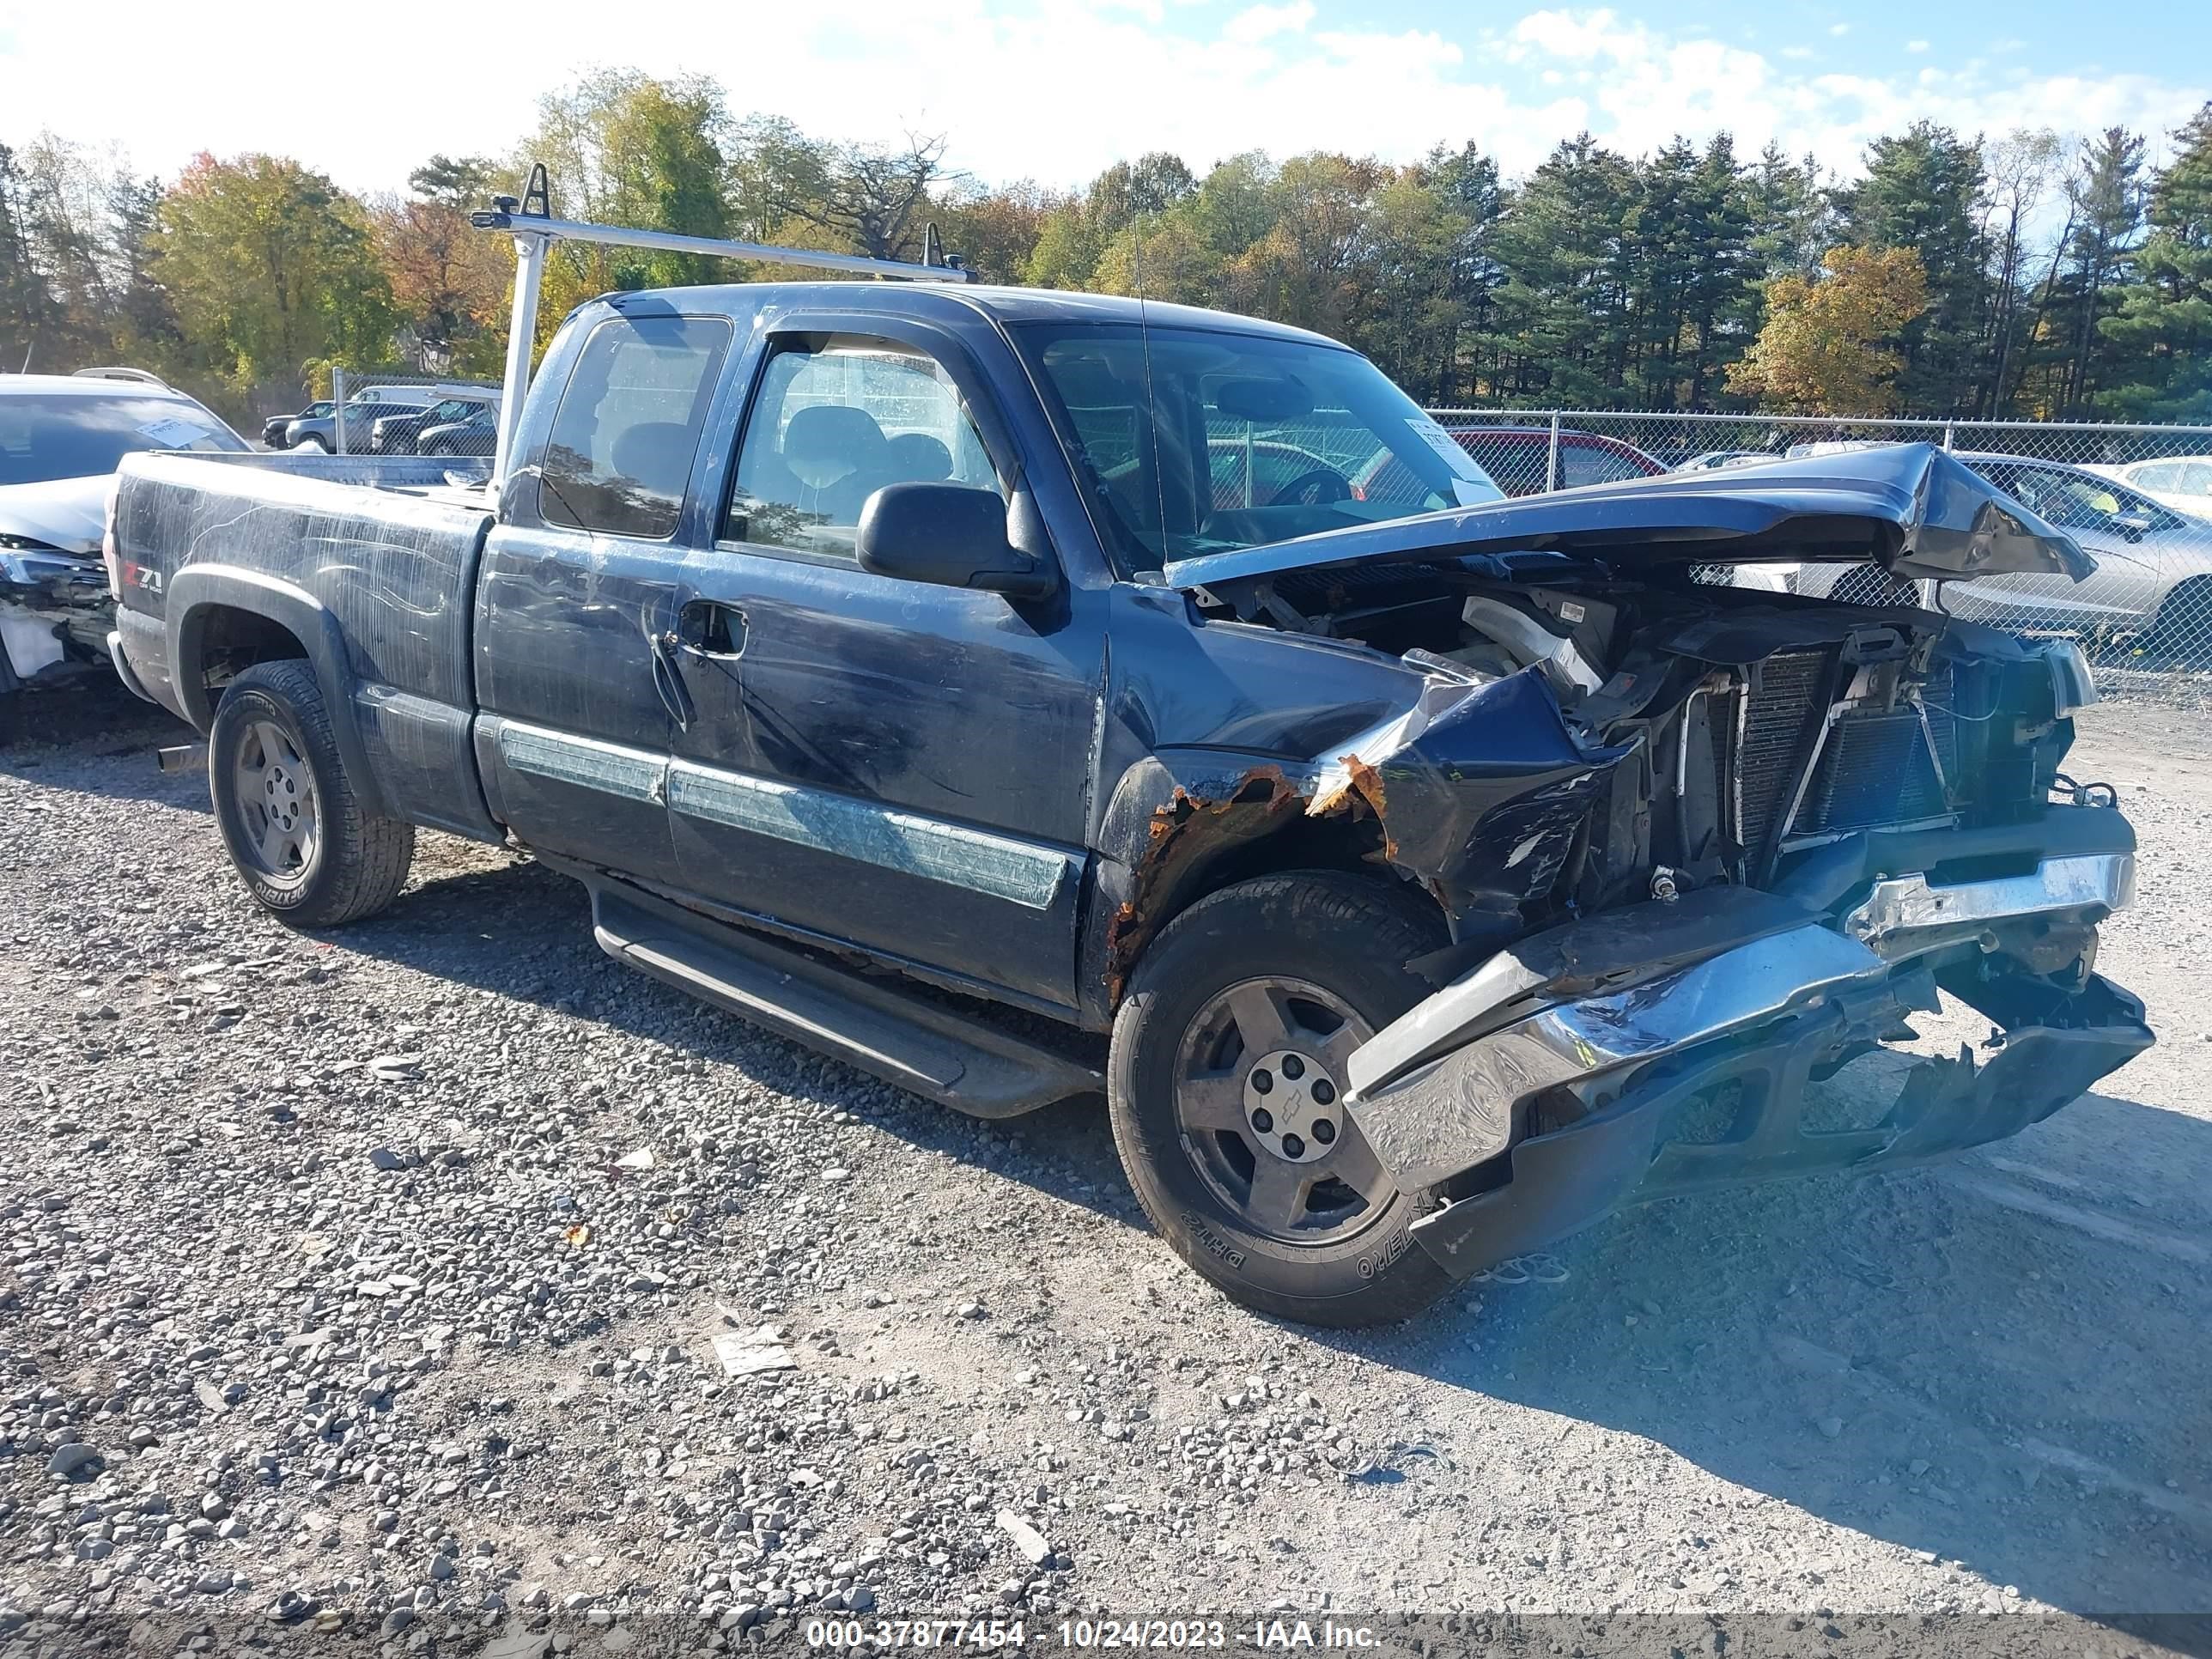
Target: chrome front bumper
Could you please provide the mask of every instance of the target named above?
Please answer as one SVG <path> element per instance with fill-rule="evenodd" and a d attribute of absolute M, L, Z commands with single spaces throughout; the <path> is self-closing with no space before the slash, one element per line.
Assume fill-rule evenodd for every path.
<path fill-rule="evenodd" d="M 1982 957 L 2029 963 L 2050 973 L 2094 953 L 2095 927 L 2132 896 L 2133 855 L 2112 852 L 2057 856 L 2021 874 L 1942 885 L 1918 875 L 1877 879 L 1863 899 L 1834 920 L 1774 895 L 1724 887 L 1597 916 L 1525 939 L 1425 1000 L 1350 1056 L 1348 1110 L 1401 1189 L 1430 1188 L 1488 1164 L 1480 1191 L 1417 1223 L 1413 1234 L 1457 1273 L 1592 1221 L 1620 1203 L 1729 1181 L 1902 1161 L 2002 1137 L 2057 1109 L 2152 1041 L 2135 1000 L 2092 975 L 2072 994 L 2032 975 L 1983 975 Z M 1938 980 L 2007 1029 L 2003 1047 L 1978 1068 L 1972 1059 L 1921 1061 L 1887 1115 L 1869 1128 L 1809 1131 L 1798 1113 L 1805 1081 L 1879 1046 L 1913 1011 L 1935 1007 Z M 1743 1085 L 1735 1120 L 1717 1139 L 1691 1145 L 1665 1139 L 1673 1109 L 1733 1081 Z"/>

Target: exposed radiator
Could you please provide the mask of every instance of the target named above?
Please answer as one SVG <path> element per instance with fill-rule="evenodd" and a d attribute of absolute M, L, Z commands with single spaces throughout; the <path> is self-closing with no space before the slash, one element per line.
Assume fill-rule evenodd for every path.
<path fill-rule="evenodd" d="M 1938 817 L 1951 810 L 1944 780 L 1957 783 L 1956 731 L 1951 714 L 1930 710 L 1924 734 L 1919 710 L 1909 705 L 1890 713 L 1846 715 L 1827 728 L 1817 764 L 1795 816 L 1784 825 L 1811 744 L 1821 741 L 1823 703 L 1834 653 L 1826 648 L 1778 653 L 1754 665 L 1735 758 L 1736 772 L 1736 837 L 1754 865 L 1771 851 L 1771 837 L 1783 834 L 1788 841 Z"/>
<path fill-rule="evenodd" d="M 1936 761 L 1940 757 L 1945 777 L 1954 773 L 1956 748 L 1954 722 L 1948 714 L 1930 714 L 1924 732 L 1919 712 L 1909 707 L 1894 713 L 1845 718 L 1836 724 L 1821 754 L 1812 785 L 1789 832 L 1791 836 L 1826 834 L 1940 817 L 1950 810 Z"/>
<path fill-rule="evenodd" d="M 1736 757 L 1739 787 L 1736 838 L 1755 860 L 1765 848 L 1780 815 L 1787 810 L 1813 720 L 1829 671 L 1832 651 L 1821 649 L 1778 653 L 1753 665 Z"/>

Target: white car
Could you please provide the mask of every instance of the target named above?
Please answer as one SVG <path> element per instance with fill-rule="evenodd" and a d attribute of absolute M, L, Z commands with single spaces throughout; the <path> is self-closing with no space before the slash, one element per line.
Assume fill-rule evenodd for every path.
<path fill-rule="evenodd" d="M 2199 519 L 2212 519 L 2212 455 L 2154 459 L 2095 470 L 2178 511 Z"/>
<path fill-rule="evenodd" d="M 84 666 L 106 663 L 113 601 L 100 557 L 106 497 L 115 469 L 125 453 L 153 450 L 246 453 L 251 447 L 219 417 L 190 397 L 148 377 L 106 370 L 67 376 L 0 374 L 0 695 L 67 678 Z"/>

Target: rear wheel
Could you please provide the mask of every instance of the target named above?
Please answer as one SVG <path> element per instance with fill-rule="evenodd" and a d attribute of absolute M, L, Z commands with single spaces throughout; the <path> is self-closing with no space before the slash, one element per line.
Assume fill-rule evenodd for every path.
<path fill-rule="evenodd" d="M 2152 642 L 2158 655 L 2175 662 L 2193 666 L 2212 665 L 2212 580 L 2196 579 L 2179 584 L 2160 603 L 2153 623 Z"/>
<path fill-rule="evenodd" d="M 1442 943 L 1441 923 L 1421 902 L 1375 881 L 1324 871 L 1247 880 L 1205 898 L 1170 922 L 1139 965 L 1115 1023 L 1109 1071 L 1109 1115 L 1124 1167 L 1149 1217 L 1183 1260 L 1241 1303 L 1262 1311 L 1318 1324 L 1355 1327 L 1407 1317 L 1443 1293 L 1450 1279 L 1409 1237 L 1412 1221 L 1439 1201 L 1430 1191 L 1400 1192 L 1343 1108 L 1346 1056 L 1431 988 L 1404 964 Z"/>
<path fill-rule="evenodd" d="M 348 779 L 316 678 L 305 661 L 279 661 L 250 666 L 225 690 L 210 732 L 209 759 L 213 809 L 232 860 L 258 903 L 289 921 L 312 927 L 339 926 L 372 915 L 387 907 L 404 884 L 413 850 L 413 826 L 364 811 Z"/>

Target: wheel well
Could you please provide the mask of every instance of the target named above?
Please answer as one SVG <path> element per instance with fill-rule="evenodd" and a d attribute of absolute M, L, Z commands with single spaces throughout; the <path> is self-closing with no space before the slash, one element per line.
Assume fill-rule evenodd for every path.
<path fill-rule="evenodd" d="M 198 614 L 197 660 L 192 665 L 204 704 L 211 709 L 224 687 L 247 668 L 264 662 L 310 659 L 307 645 L 288 627 L 258 613 L 233 605 L 211 605 Z"/>
<path fill-rule="evenodd" d="M 1318 814 L 1306 811 L 1306 798 L 1280 785 L 1279 774 L 1273 780 L 1256 775 L 1229 800 L 1200 805 L 1181 797 L 1174 808 L 1156 814 L 1152 852 L 1139 868 L 1132 896 L 1121 906 L 1107 933 L 1107 984 L 1109 1006 L 1118 1006 L 1129 973 L 1150 942 L 1175 916 L 1213 892 L 1255 877 L 1306 870 L 1336 870 L 1417 894 L 1444 919 L 1433 896 L 1396 873 L 1389 862 L 1386 830 L 1362 793 L 1350 790 L 1332 809 Z"/>

